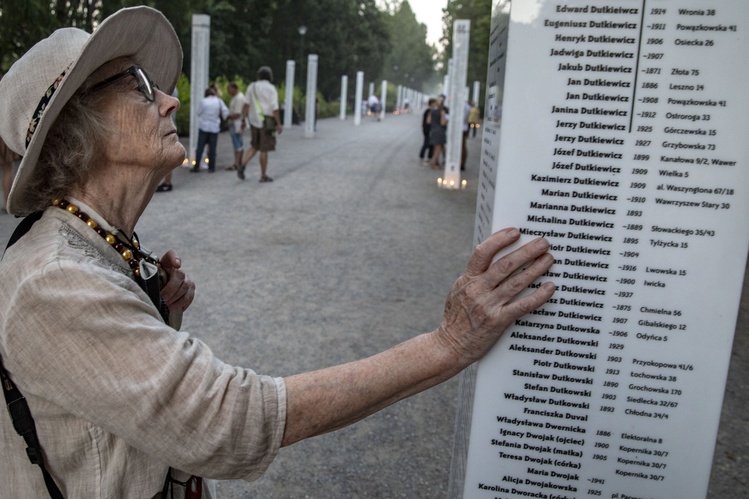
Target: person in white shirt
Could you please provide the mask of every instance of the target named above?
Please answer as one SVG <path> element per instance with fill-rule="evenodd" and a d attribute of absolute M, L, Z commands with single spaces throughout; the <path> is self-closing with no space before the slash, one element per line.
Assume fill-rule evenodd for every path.
<path fill-rule="evenodd" d="M 232 81 L 227 85 L 227 91 L 232 98 L 229 104 L 229 132 L 231 137 L 234 150 L 234 162 L 232 166 L 227 169 L 232 170 L 236 170 L 241 163 L 244 150 L 243 143 L 243 133 L 245 129 L 245 119 L 248 115 L 249 105 L 244 95 L 239 89 L 236 83 Z"/>
<path fill-rule="evenodd" d="M 212 88 L 208 88 L 205 92 L 204 97 L 199 104 L 198 110 L 199 130 L 197 149 L 195 157 L 196 162 L 191 171 L 194 172 L 199 172 L 199 167 L 206 144 L 209 146 L 208 157 L 208 172 L 211 173 L 215 172 L 216 160 L 216 151 L 218 136 L 221 126 L 222 119 L 227 119 L 229 115 L 229 110 L 225 103 L 217 96 Z"/>
<path fill-rule="evenodd" d="M 378 121 L 380 121 L 380 115 L 382 108 L 379 100 L 373 93 L 367 100 L 367 104 L 368 104 L 371 115 Z"/>
<path fill-rule="evenodd" d="M 272 178 L 267 175 L 268 157 L 268 151 L 275 151 L 276 141 L 275 133 L 281 134 L 283 129 L 280 117 L 277 91 L 272 82 L 273 76 L 271 68 L 267 66 L 261 66 L 258 71 L 258 80 L 248 87 L 246 98 L 249 103 L 249 111 L 248 116 L 251 128 L 251 148 L 246 154 L 237 171 L 238 177 L 244 181 L 246 166 L 258 151 L 260 152 L 261 182 L 273 182 Z"/>

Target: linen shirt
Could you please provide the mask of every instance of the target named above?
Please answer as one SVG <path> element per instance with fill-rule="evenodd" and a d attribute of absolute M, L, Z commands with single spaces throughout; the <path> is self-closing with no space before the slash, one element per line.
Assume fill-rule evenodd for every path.
<path fill-rule="evenodd" d="M 263 128 L 263 120 L 258 109 L 258 103 L 262 112 L 263 116 L 273 116 L 274 111 L 279 109 L 277 90 L 273 84 L 266 80 L 258 80 L 250 85 L 247 90 L 246 99 L 250 105 L 248 117 L 251 125 L 257 128 Z"/>
<path fill-rule="evenodd" d="M 209 478 L 254 480 L 264 472 L 277 454 L 285 428 L 286 394 L 283 379 L 258 375 L 250 370 L 230 366 L 217 359 L 202 341 L 165 325 L 155 307 L 134 280 L 129 266 L 105 240 L 78 218 L 57 207 L 49 207 L 31 230 L 6 252 L 0 264 L 0 355 L 7 371 L 26 398 L 35 421 L 47 467 L 66 498 L 151 498 L 160 493 L 168 467 Z M 19 497 L 44 497 L 48 496 L 39 467 L 28 462 L 23 439 L 14 432 L 7 413 L 0 416 L 0 495 Z"/>

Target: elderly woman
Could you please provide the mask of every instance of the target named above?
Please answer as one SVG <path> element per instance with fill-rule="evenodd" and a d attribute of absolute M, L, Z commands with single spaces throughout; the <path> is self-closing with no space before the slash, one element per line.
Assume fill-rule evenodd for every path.
<path fill-rule="evenodd" d="M 181 68 L 181 50 L 173 29 L 161 14 L 147 7 L 123 9 L 100 24 L 93 36 L 72 27 L 58 30 L 19 59 L 0 83 L 0 97 L 5 104 L 0 122 L 0 133 L 14 151 L 23 155 L 7 205 L 9 213 L 29 216 L 20 225 L 0 265 L 0 358 L 4 364 L 3 381 L 20 437 L 7 417 L 0 417 L 0 489 L 19 497 L 86 497 L 152 498 L 165 493 L 213 495 L 203 478 L 251 480 L 261 476 L 282 446 L 345 426 L 402 399 L 447 380 L 484 355 L 514 320 L 546 302 L 555 288 L 548 282 L 523 298 L 516 296 L 549 268 L 553 260 L 543 238 L 521 247 L 492 263 L 496 253 L 519 240 L 517 229 L 501 230 L 475 249 L 465 272 L 450 290 L 441 327 L 364 360 L 280 379 L 229 366 L 214 357 L 206 345 L 178 328 L 180 314 L 193 300 L 194 288 L 173 251 L 158 260 L 137 243 L 133 229 L 162 178 L 185 159 L 171 117 L 180 104 L 171 94 Z M 27 404 L 32 420 L 20 409 Z"/>

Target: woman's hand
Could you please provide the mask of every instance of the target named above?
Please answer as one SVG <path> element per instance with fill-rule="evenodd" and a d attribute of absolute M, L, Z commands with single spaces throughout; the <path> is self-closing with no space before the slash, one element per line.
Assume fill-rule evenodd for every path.
<path fill-rule="evenodd" d="M 451 349 L 466 366 L 482 357 L 496 342 L 507 327 L 520 317 L 539 307 L 551 297 L 555 290 L 555 284 L 548 282 L 543 284 L 532 293 L 521 298 L 516 297 L 550 268 L 554 260 L 547 252 L 549 245 L 545 239 L 536 239 L 492 263 L 493 259 L 499 251 L 517 241 L 521 235 L 517 229 L 509 228 L 495 233 L 475 248 L 465 271 L 457 280 L 448 295 L 443 322 L 435 333 L 440 341 Z"/>
<path fill-rule="evenodd" d="M 193 301 L 195 294 L 195 284 L 189 279 L 181 268 L 181 260 L 174 250 L 169 250 L 160 260 L 162 269 L 167 273 L 168 278 L 167 283 L 162 289 L 160 295 L 168 307 L 172 311 L 183 311 L 187 309 Z"/>
<path fill-rule="evenodd" d="M 553 263 L 553 258 L 547 252 L 549 245 L 544 239 L 535 240 L 492 263 L 496 253 L 517 241 L 520 235 L 517 229 L 506 229 L 492 235 L 475 249 L 465 271 L 452 287 L 446 303 L 444 321 L 436 331 L 417 336 L 376 355 L 357 361 L 285 378 L 287 390 L 287 416 L 283 445 L 289 445 L 302 439 L 344 427 L 396 402 L 447 380 L 484 355 L 515 320 L 541 305 L 551 297 L 555 289 L 553 283 L 546 283 L 527 296 L 517 298 L 532 282 L 546 272 Z"/>

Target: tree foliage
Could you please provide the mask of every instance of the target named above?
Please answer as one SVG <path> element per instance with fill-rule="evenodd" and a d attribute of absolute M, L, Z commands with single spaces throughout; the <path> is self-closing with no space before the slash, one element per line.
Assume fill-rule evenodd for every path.
<path fill-rule="evenodd" d="M 284 68 L 286 60 L 295 60 L 297 65 L 297 75 L 306 74 L 307 55 L 318 54 L 318 88 L 327 99 L 340 94 L 340 81 L 342 74 L 354 78 L 356 71 L 363 71 L 368 78 L 379 78 L 385 55 L 391 46 L 385 24 L 385 15 L 377 6 L 375 0 L 318 0 L 314 3 L 303 0 L 287 0 L 280 6 L 279 15 L 275 16 L 272 28 L 274 35 L 274 45 L 264 52 L 270 64 L 279 69 Z M 302 25 L 307 28 L 306 34 L 300 36 L 299 29 Z M 300 87 L 307 84 L 298 79 Z"/>
<path fill-rule="evenodd" d="M 436 48 L 428 45 L 425 41 L 427 33 L 426 25 L 419 23 L 408 2 L 405 1 L 393 7 L 392 15 L 387 18 L 390 39 L 393 40 L 391 50 L 387 55 L 383 69 L 383 77 L 389 81 L 401 84 L 410 88 L 423 89 L 426 83 L 433 78 L 436 55 Z"/>
<path fill-rule="evenodd" d="M 452 53 L 452 45 L 453 25 L 455 20 L 466 19 L 471 21 L 469 48 L 469 57 L 467 73 L 467 83 L 470 89 L 474 81 L 480 81 L 483 96 L 485 89 L 488 60 L 488 52 L 491 23 L 491 0 L 448 0 L 447 6 L 443 11 L 443 36 L 442 41 L 444 45 L 443 62 L 445 68 Z M 483 105 L 483 99 L 480 99 L 479 105 Z"/>
<path fill-rule="evenodd" d="M 287 59 L 296 60 L 297 86 L 305 88 L 306 55 L 319 54 L 318 89 L 326 99 L 338 97 L 341 76 L 347 74 L 352 81 L 357 71 L 364 71 L 367 82 L 386 78 L 393 83 L 418 88 L 434 74 L 435 51 L 426 42 L 426 27 L 418 23 L 407 1 L 397 0 L 242 0 L 0 0 L 0 69 L 5 70 L 35 43 L 59 27 L 76 26 L 90 32 L 103 19 L 125 6 L 147 5 L 160 10 L 173 25 L 184 50 L 183 73 L 190 75 L 192 14 L 208 14 L 211 18 L 210 80 L 221 76 L 253 81 L 261 64 L 273 67 L 277 84 L 284 76 Z M 307 27 L 306 35 L 300 35 L 300 26 Z"/>

